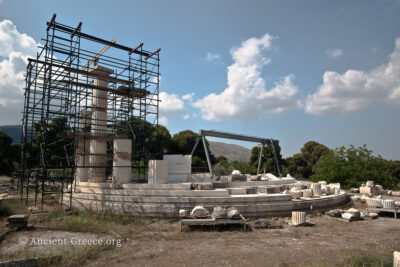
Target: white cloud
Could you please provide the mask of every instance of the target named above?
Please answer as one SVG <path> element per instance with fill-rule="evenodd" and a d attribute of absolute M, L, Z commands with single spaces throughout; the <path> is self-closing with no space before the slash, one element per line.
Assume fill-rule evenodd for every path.
<path fill-rule="evenodd" d="M 325 72 L 323 76 L 323 83 L 314 94 L 308 96 L 305 107 L 305 112 L 317 115 L 330 115 L 350 113 L 361 110 L 367 107 L 376 100 L 384 100 L 393 103 L 400 103 L 400 37 L 395 40 L 395 48 L 390 57 L 389 62 L 378 67 L 369 72 L 365 72 L 351 69 L 342 74 L 336 72 L 330 71 Z"/>
<path fill-rule="evenodd" d="M 168 123 L 168 118 L 165 116 L 160 116 L 159 119 L 159 124 L 166 126 Z"/>
<path fill-rule="evenodd" d="M 31 37 L 25 34 L 22 34 L 18 32 L 15 25 L 9 20 L 5 20 L 0 22 L 0 57 L 8 57 L 11 52 L 20 52 L 24 55 L 34 56 L 37 52 L 37 48 L 35 40 Z"/>
<path fill-rule="evenodd" d="M 26 70 L 27 58 L 35 56 L 37 51 L 37 45 L 33 38 L 25 34 L 22 34 L 18 32 L 14 24 L 8 20 L 0 21 L 0 56 L 2 59 L 0 62 L 0 124 L 13 124 L 20 123 L 22 116 L 21 112 L 23 110 L 24 77 Z"/>
<path fill-rule="evenodd" d="M 220 57 L 220 55 L 216 53 L 208 52 L 207 52 L 206 56 L 206 60 L 212 62 L 213 62 L 217 61 Z"/>
<path fill-rule="evenodd" d="M 159 98 L 161 101 L 159 105 L 159 112 L 162 116 L 178 114 L 182 113 L 184 110 L 184 102 L 175 94 L 169 94 L 165 92 L 160 92 L 159 94 Z"/>
<path fill-rule="evenodd" d="M 274 38 L 268 34 L 266 34 L 260 38 L 251 38 L 242 43 L 240 47 L 232 49 L 231 52 L 234 63 L 228 67 L 228 75 L 227 73 L 228 86 L 224 91 L 219 94 L 210 94 L 192 104 L 195 107 L 200 108 L 202 117 L 207 120 L 215 120 L 219 121 L 228 119 L 246 121 L 253 119 L 261 114 L 282 112 L 291 109 L 301 107 L 301 103 L 296 99 L 298 89 L 292 82 L 294 75 L 288 75 L 274 85 L 273 89 L 266 90 L 265 82 L 261 75 L 261 71 L 262 67 L 270 62 L 270 59 L 264 56 L 262 52 L 271 47 L 271 43 Z"/>
<path fill-rule="evenodd" d="M 196 93 L 189 93 L 191 94 L 186 94 L 181 97 L 182 99 L 188 101 L 192 101 L 193 97 L 195 94 Z"/>
<path fill-rule="evenodd" d="M 325 55 L 327 55 L 329 57 L 333 58 L 337 58 L 341 56 L 342 56 L 343 52 L 343 50 L 341 49 L 335 48 L 337 49 L 328 49 L 325 51 Z"/>
<path fill-rule="evenodd" d="M 185 114 L 183 117 L 184 120 L 186 120 L 190 118 L 190 115 L 189 114 Z"/>

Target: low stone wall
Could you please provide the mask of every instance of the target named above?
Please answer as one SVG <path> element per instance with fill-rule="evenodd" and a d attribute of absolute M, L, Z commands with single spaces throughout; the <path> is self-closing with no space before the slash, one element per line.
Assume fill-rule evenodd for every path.
<path fill-rule="evenodd" d="M 348 197 L 342 190 L 340 194 L 325 196 L 319 198 L 292 200 L 290 195 L 278 194 L 260 194 L 238 195 L 228 195 L 228 190 L 223 189 L 213 190 L 152 190 L 148 189 L 142 190 L 138 189 L 128 190 L 104 188 L 106 186 L 94 188 L 86 187 L 79 187 L 80 193 L 73 193 L 72 205 L 79 209 L 91 209 L 95 211 L 108 211 L 113 213 L 165 217 L 178 217 L 179 209 L 191 209 L 200 204 L 211 211 L 216 206 L 221 206 L 227 208 L 232 206 L 237 207 L 244 216 L 252 217 L 290 215 L 292 211 L 324 210 L 346 204 L 348 201 Z M 69 205 L 69 193 L 64 194 L 64 204 Z"/>

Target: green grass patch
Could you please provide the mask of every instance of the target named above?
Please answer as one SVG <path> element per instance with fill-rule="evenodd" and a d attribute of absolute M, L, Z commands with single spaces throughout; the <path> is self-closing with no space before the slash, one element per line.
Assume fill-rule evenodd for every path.
<path fill-rule="evenodd" d="M 357 267 L 391 267 L 393 266 L 393 262 L 389 260 L 387 260 L 373 256 L 372 256 L 361 254 L 357 255 L 354 255 L 348 259 L 348 266 Z"/>
<path fill-rule="evenodd" d="M 15 214 L 15 210 L 11 203 L 9 201 L 5 200 L 4 200 L 0 202 L 0 218 L 7 217 L 12 215 Z"/>

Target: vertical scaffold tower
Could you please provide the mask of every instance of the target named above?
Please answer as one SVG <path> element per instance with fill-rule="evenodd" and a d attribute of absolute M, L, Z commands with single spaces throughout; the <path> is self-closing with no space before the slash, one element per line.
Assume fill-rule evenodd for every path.
<path fill-rule="evenodd" d="M 82 32 L 82 22 L 75 28 L 58 23 L 55 14 L 47 25 L 46 36 L 35 59 L 28 59 L 26 76 L 25 97 L 22 124 L 22 137 L 21 170 L 18 187 L 22 199 L 26 199 L 26 203 L 34 200 L 35 206 L 39 197 L 43 206 L 47 195 L 58 193 L 62 196 L 67 188 L 71 199 L 74 186 L 77 182 L 99 183 L 112 181 L 129 182 L 133 177 L 137 180 L 144 180 L 148 162 L 153 157 L 146 149 L 148 128 L 158 129 L 159 91 L 159 48 L 153 52 L 144 50 L 142 42 L 134 48 L 118 44 L 115 39 L 108 41 Z"/>

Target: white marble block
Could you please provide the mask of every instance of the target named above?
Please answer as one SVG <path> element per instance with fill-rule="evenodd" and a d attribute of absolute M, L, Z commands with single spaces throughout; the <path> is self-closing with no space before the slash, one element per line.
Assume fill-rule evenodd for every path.
<path fill-rule="evenodd" d="M 314 196 L 320 196 L 322 195 L 321 184 L 319 183 L 313 183 L 312 185 L 311 183 L 311 188 L 313 192 Z"/>
<path fill-rule="evenodd" d="M 306 198 L 311 198 L 313 196 L 313 192 L 312 189 L 305 189 L 301 191 L 303 192 L 303 197 Z"/>
<path fill-rule="evenodd" d="M 168 182 L 168 161 L 164 160 L 150 160 L 149 162 L 148 179 L 148 183 L 151 184 L 167 184 Z"/>
<path fill-rule="evenodd" d="M 299 212 L 293 211 L 292 214 L 292 218 L 291 222 L 293 226 L 302 225 L 306 222 L 306 212 Z"/>
<path fill-rule="evenodd" d="M 114 153 L 113 158 L 113 172 L 112 177 L 114 184 L 119 185 L 125 184 L 130 182 L 132 175 L 131 159 L 132 143 L 131 139 L 114 139 L 113 150 Z"/>
<path fill-rule="evenodd" d="M 393 260 L 393 267 L 400 267 L 400 252 L 396 251 L 394 251 L 393 254 L 394 259 Z"/>
<path fill-rule="evenodd" d="M 191 166 L 192 160 L 191 155 L 165 155 L 164 154 L 163 159 L 168 161 L 168 171 L 169 173 L 180 174 L 190 174 L 191 172 Z"/>

